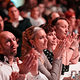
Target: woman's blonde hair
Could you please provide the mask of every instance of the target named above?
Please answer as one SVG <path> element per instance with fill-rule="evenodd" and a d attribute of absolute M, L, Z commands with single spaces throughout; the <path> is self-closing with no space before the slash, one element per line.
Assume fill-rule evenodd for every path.
<path fill-rule="evenodd" d="M 22 37 L 22 45 L 21 52 L 22 54 L 21 59 L 23 59 L 28 52 L 32 49 L 32 43 L 31 45 L 30 40 L 33 40 L 35 37 L 35 35 L 37 31 L 43 29 L 39 27 L 37 27 L 32 26 L 28 28 L 23 32 Z"/>

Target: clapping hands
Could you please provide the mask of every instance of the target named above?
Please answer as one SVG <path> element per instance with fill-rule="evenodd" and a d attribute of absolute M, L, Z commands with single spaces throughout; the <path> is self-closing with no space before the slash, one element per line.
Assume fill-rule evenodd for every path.
<path fill-rule="evenodd" d="M 12 72 L 11 77 L 10 75 L 10 80 L 25 80 L 25 74 L 20 74 L 17 72 Z"/>
<path fill-rule="evenodd" d="M 54 58 L 56 59 L 60 59 L 62 55 L 65 51 L 65 45 L 64 41 L 59 41 L 59 42 L 56 47 L 54 51 Z"/>
<path fill-rule="evenodd" d="M 26 73 L 30 72 L 34 75 L 36 75 L 38 72 L 38 57 L 36 53 L 37 53 L 33 48 L 32 51 L 29 52 L 27 56 L 26 56 L 21 64 L 19 64 L 19 60 L 17 58 L 17 63 L 19 67 L 21 75 L 22 74 L 28 74 Z"/>

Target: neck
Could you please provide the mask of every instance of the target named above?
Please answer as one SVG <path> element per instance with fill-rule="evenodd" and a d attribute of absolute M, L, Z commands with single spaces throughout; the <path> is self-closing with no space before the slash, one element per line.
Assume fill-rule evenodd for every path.
<path fill-rule="evenodd" d="M 7 56 L 8 58 L 9 64 L 12 65 L 14 58 L 14 56 Z"/>
<path fill-rule="evenodd" d="M 37 49 L 36 49 L 41 55 L 43 52 L 43 50 Z"/>
<path fill-rule="evenodd" d="M 49 44 L 47 49 L 51 52 L 53 52 L 56 46 L 57 45 L 50 45 L 49 47 Z"/>

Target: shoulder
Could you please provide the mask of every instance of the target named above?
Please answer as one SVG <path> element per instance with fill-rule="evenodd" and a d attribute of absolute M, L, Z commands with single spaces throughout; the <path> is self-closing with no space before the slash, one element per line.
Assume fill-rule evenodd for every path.
<path fill-rule="evenodd" d="M 4 21 L 4 24 L 10 24 L 12 23 L 8 21 Z"/>
<path fill-rule="evenodd" d="M 1 62 L 0 60 L 0 76 L 2 72 L 3 74 L 4 72 L 6 67 L 4 63 L 5 62 Z"/>
<path fill-rule="evenodd" d="M 20 21 L 22 22 L 30 22 L 30 19 L 28 18 L 22 18 L 24 19 Z"/>
<path fill-rule="evenodd" d="M 31 24 L 30 19 L 26 18 L 25 18 L 19 22 L 21 23 L 19 24 L 24 24 L 24 25 L 29 27 L 33 25 Z"/>

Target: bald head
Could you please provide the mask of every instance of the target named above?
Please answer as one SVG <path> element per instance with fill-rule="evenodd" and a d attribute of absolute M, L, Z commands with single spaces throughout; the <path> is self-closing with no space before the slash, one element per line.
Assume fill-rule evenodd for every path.
<path fill-rule="evenodd" d="M 12 33 L 7 31 L 2 31 L 4 32 L 0 32 L 0 45 L 1 53 L 7 56 L 14 55 L 14 57 L 17 53 L 17 47 L 18 47 L 17 43 L 16 38 Z"/>
<path fill-rule="evenodd" d="M 7 31 L 4 31 L 0 32 L 0 42 L 1 44 L 1 40 L 7 36 L 11 35 L 12 36 L 13 35 L 15 37 L 11 32 Z"/>

